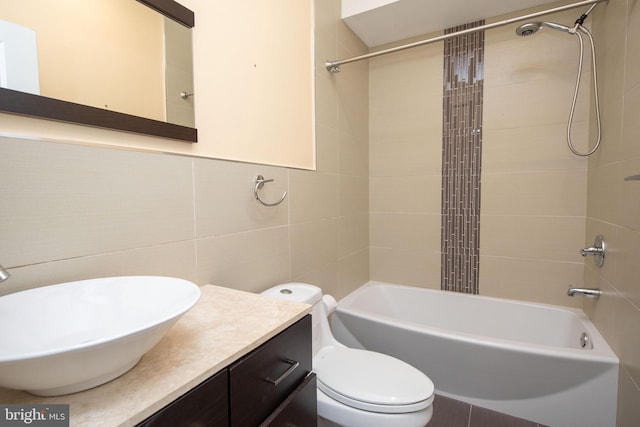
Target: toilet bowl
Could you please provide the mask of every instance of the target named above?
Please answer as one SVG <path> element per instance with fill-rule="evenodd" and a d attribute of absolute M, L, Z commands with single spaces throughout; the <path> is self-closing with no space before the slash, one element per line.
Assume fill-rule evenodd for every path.
<path fill-rule="evenodd" d="M 434 385 L 428 377 L 411 365 L 387 355 L 370 351 L 346 347 L 334 338 L 329 326 L 328 316 L 335 307 L 335 301 L 329 294 L 323 297 L 321 289 L 312 285 L 300 283 L 290 283 L 273 287 L 261 293 L 265 296 L 305 303 L 312 305 L 312 332 L 313 370 L 317 375 L 318 415 L 329 422 L 346 427 L 425 427 L 433 415 Z"/>

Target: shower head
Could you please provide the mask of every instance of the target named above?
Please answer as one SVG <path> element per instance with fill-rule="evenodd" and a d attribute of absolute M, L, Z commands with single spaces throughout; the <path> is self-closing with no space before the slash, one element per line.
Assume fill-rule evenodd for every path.
<path fill-rule="evenodd" d="M 570 28 L 566 26 L 559 24 L 551 22 L 531 22 L 523 24 L 516 29 L 516 34 L 519 36 L 528 36 L 533 34 L 539 30 L 544 26 L 552 29 L 569 33 L 570 32 Z"/>
<path fill-rule="evenodd" d="M 541 23 L 539 22 L 531 22 L 523 24 L 516 29 L 516 33 L 518 36 L 522 36 L 524 37 L 532 35 L 538 31 L 541 27 Z"/>

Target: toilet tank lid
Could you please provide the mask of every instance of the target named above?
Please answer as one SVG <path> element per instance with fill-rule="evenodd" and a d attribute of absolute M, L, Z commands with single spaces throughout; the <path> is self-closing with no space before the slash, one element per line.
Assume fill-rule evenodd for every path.
<path fill-rule="evenodd" d="M 302 283 L 286 283 L 268 289 L 262 292 L 261 295 L 298 302 L 304 303 L 312 305 L 318 302 L 322 297 L 322 290 L 318 287 L 313 285 Z"/>

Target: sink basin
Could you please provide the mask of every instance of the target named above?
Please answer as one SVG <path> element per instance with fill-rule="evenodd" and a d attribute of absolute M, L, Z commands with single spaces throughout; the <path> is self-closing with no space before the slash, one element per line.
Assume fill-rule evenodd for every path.
<path fill-rule="evenodd" d="M 200 296 L 199 286 L 185 280 L 165 277 L 131 276 L 78 281 L 36 288 L 0 297 L 0 386 L 25 391 L 42 396 L 63 395 L 92 388 L 120 376 L 135 366 L 142 356 L 156 344 L 176 321 L 196 303 Z"/>

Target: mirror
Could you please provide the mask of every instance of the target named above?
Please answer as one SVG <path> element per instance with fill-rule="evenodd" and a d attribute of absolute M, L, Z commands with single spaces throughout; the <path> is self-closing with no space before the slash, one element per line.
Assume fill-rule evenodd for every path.
<path fill-rule="evenodd" d="M 191 29 L 194 25 L 194 13 L 172 0 L 43 0 L 12 0 L 5 3 L 0 11 L 0 111 L 193 142 L 197 142 L 197 133 L 194 124 Z"/>

